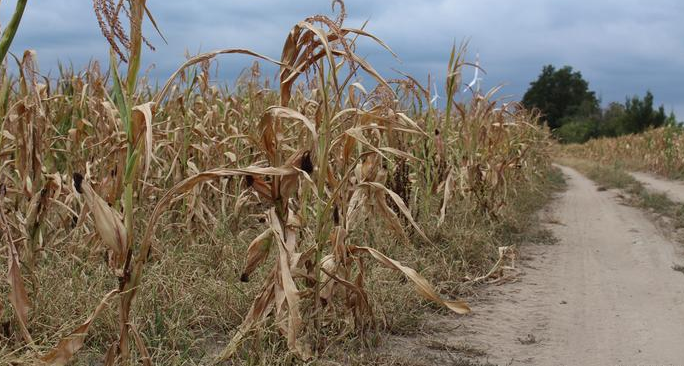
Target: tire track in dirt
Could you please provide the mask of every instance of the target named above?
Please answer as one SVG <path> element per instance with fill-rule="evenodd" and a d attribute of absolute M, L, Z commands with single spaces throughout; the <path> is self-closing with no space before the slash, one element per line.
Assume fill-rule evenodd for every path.
<path fill-rule="evenodd" d="M 464 317 L 444 316 L 430 319 L 421 334 L 410 338 L 393 337 L 387 346 L 394 355 L 428 364 L 453 364 L 457 358 L 467 355 L 474 359 L 501 365 L 625 365 L 684 365 L 684 276 L 670 267 L 682 256 L 677 246 L 666 239 L 655 225 L 639 210 L 618 203 L 615 191 L 599 191 L 594 183 L 570 168 L 560 167 L 567 178 L 568 188 L 539 216 L 559 241 L 554 245 L 532 244 L 522 247 L 519 268 L 522 272 L 516 282 L 498 286 L 488 286 L 473 304 L 474 314 Z"/>

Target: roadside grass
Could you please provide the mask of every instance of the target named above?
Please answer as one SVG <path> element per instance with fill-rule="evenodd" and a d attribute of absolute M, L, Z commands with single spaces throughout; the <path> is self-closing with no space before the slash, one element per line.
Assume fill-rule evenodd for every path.
<path fill-rule="evenodd" d="M 546 172 L 544 176 L 539 178 L 542 182 L 533 184 L 518 192 L 516 199 L 506 208 L 511 211 L 506 215 L 507 219 L 501 224 L 503 225 L 497 233 L 499 240 L 507 245 L 523 245 L 530 242 L 545 244 L 554 244 L 557 240 L 549 230 L 539 225 L 539 218 L 536 214 L 551 201 L 555 194 L 566 189 L 566 183 L 563 174 L 559 169 L 552 167 Z"/>

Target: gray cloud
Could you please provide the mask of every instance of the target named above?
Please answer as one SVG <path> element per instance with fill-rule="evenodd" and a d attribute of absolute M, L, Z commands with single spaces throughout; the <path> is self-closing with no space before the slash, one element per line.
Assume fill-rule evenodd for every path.
<path fill-rule="evenodd" d="M 604 101 L 623 101 L 626 95 L 642 94 L 649 89 L 655 94 L 657 101 L 684 118 L 684 89 L 680 84 L 684 79 L 684 2 L 676 0 L 643 1 L 639 0 L 558 0 L 553 2 L 544 0 L 409 0 L 379 1 L 347 0 L 348 25 L 360 26 L 365 20 L 370 20 L 367 29 L 387 42 L 399 55 L 402 62 L 397 61 L 379 47 L 367 42 L 361 44 L 360 54 L 367 57 L 383 75 L 394 77 L 393 67 L 412 74 L 424 81 L 428 72 L 438 79 L 444 77 L 451 44 L 469 38 L 469 59 L 473 60 L 477 52 L 486 71 L 484 86 L 489 87 L 506 83 L 503 94 L 520 97 L 545 64 L 570 65 L 581 72 Z M 147 34 L 157 48 L 156 53 L 146 52 L 144 63 L 156 66 L 151 76 L 162 79 L 183 62 L 186 49 L 192 53 L 220 48 L 243 47 L 275 57 L 279 56 L 284 38 L 293 24 L 307 16 L 318 13 L 330 14 L 330 2 L 323 0 L 286 1 L 278 0 L 231 1 L 227 0 L 197 0 L 190 2 L 171 0 L 148 0 L 148 4 L 169 42 L 167 46 L 148 28 Z M 56 69 L 57 60 L 74 63 L 77 68 L 83 67 L 91 57 L 106 60 L 108 48 L 101 36 L 89 0 L 39 0 L 29 4 L 12 50 L 17 54 L 28 48 L 37 50 L 43 71 Z M 230 79 L 252 61 L 244 57 L 228 57 L 221 60 L 222 77 Z M 4 10 L 0 20 L 4 25 L 13 1 L 2 3 Z"/>

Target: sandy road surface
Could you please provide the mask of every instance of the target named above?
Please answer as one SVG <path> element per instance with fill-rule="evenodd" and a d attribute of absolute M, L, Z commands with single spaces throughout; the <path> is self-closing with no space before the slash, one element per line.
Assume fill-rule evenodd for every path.
<path fill-rule="evenodd" d="M 670 199 L 677 202 L 684 203 L 684 183 L 676 181 L 669 180 L 655 176 L 651 174 L 642 172 L 632 172 L 628 173 L 637 180 L 644 184 L 646 188 L 653 191 L 665 193 Z"/>
<path fill-rule="evenodd" d="M 456 359 L 469 352 L 479 360 L 501 365 L 602 365 L 684 365 L 684 275 L 672 269 L 673 263 L 681 263 L 683 257 L 676 245 L 667 241 L 653 224 L 637 209 L 619 204 L 615 192 L 597 190 L 596 185 L 572 169 L 561 167 L 568 180 L 568 190 L 558 197 L 541 218 L 560 241 L 552 245 L 529 245 L 522 249 L 521 274 L 517 282 L 498 286 L 489 286 L 482 298 L 473 303 L 474 313 L 464 318 L 442 317 L 429 321 L 423 334 L 412 338 L 398 338 L 391 341 L 391 349 L 415 359 L 417 354 L 426 363 L 454 364 Z"/>

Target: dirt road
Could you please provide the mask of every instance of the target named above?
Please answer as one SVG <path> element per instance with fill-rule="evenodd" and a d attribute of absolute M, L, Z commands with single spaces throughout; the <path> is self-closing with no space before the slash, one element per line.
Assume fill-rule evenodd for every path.
<path fill-rule="evenodd" d="M 486 361 L 499 365 L 602 365 L 684 365 L 684 274 L 673 270 L 673 263 L 681 263 L 683 257 L 676 244 L 668 242 L 654 225 L 637 209 L 620 204 L 615 192 L 597 190 L 596 185 L 572 169 L 561 167 L 568 180 L 568 189 L 540 217 L 560 241 L 552 245 L 533 244 L 522 248 L 521 274 L 515 283 L 489 287 L 483 298 L 473 304 L 474 314 L 464 318 L 442 317 L 427 323 L 425 333 L 412 339 L 394 339 L 394 349 L 413 355 L 419 354 L 428 363 L 455 363 L 455 359 L 469 353 L 480 362 Z"/>
<path fill-rule="evenodd" d="M 678 202 L 684 202 L 684 185 L 680 182 L 660 178 L 648 173 L 638 172 L 631 172 L 630 175 L 645 185 L 646 188 L 653 191 L 665 193 L 671 200 Z"/>

